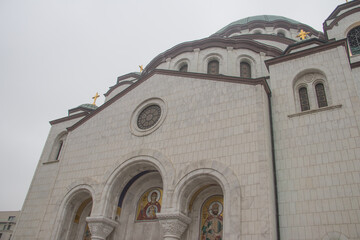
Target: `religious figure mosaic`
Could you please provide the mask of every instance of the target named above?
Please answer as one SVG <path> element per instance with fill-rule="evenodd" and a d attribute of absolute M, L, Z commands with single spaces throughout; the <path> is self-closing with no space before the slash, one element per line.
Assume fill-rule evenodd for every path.
<path fill-rule="evenodd" d="M 91 240 L 91 234 L 87 223 L 86 225 L 85 231 L 84 235 L 83 240 Z"/>
<path fill-rule="evenodd" d="M 206 200 L 202 207 L 201 212 L 201 217 L 200 236 L 200 240 L 222 240 L 223 228 L 223 196 L 212 196 Z"/>
<path fill-rule="evenodd" d="M 138 203 L 137 211 L 136 220 L 140 221 L 144 221 L 153 220 L 157 219 L 156 214 L 157 213 L 161 211 L 162 193 L 162 189 L 160 188 L 154 188 L 147 190 L 141 197 Z"/>

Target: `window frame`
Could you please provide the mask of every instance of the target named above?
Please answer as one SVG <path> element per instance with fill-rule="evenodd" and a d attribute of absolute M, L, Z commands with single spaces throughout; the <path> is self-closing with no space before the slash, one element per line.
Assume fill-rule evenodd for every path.
<path fill-rule="evenodd" d="M 220 73 L 220 61 L 217 59 L 209 59 L 209 61 L 207 63 L 207 74 L 215 75 L 219 75 Z M 216 68 L 217 72 L 215 73 L 211 73 L 210 70 L 210 65 L 211 63 L 215 63 L 216 61 L 217 65 L 217 70 Z"/>
<path fill-rule="evenodd" d="M 346 37 L 348 43 L 349 51 L 351 56 L 358 55 L 360 55 L 360 25 L 358 25 L 353 27 L 347 32 Z M 351 42 L 353 41 L 350 41 L 349 36 L 350 35 L 352 31 L 356 31 L 357 29 L 359 37 L 357 38 L 356 39 L 358 45 L 354 47 L 351 46 Z M 355 50 L 353 49 L 356 48 Z"/>
<path fill-rule="evenodd" d="M 308 71 L 295 78 L 294 85 L 294 90 L 295 108 L 296 112 L 303 112 L 322 108 L 330 106 L 332 105 L 331 95 L 328 84 L 326 76 L 322 73 L 318 71 Z M 323 84 L 326 101 L 327 106 L 320 106 L 319 103 L 316 91 L 316 86 L 319 84 Z M 307 90 L 309 105 L 309 109 L 304 110 L 301 103 L 300 92 L 299 92 L 302 87 L 305 87 Z"/>

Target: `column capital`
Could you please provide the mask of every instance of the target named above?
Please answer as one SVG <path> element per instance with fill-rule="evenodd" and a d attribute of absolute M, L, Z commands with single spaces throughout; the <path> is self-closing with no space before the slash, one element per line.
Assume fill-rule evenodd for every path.
<path fill-rule="evenodd" d="M 92 217 L 87 217 L 86 220 L 88 224 L 91 233 L 92 239 L 93 240 L 105 240 L 106 238 L 113 230 L 118 224 L 117 222 L 108 218 L 101 216 L 96 216 Z"/>
<path fill-rule="evenodd" d="M 184 233 L 188 226 L 188 225 L 191 221 L 191 219 L 183 214 L 179 212 L 162 212 L 156 214 L 157 218 L 158 218 L 164 233 L 164 240 L 175 240 L 180 239 L 181 235 Z"/>

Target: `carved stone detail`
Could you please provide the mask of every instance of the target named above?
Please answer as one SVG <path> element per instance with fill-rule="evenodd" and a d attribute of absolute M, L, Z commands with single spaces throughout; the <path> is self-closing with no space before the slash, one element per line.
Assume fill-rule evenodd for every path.
<path fill-rule="evenodd" d="M 92 239 L 93 240 L 105 240 L 108 235 L 113 231 L 114 227 L 118 225 L 118 223 L 117 222 L 105 217 L 101 216 L 97 216 L 93 217 L 87 217 L 86 220 L 88 224 L 91 233 Z"/>
<path fill-rule="evenodd" d="M 179 212 L 170 212 L 168 213 L 157 213 L 156 215 L 163 229 L 164 235 L 164 240 L 180 239 L 181 236 L 185 231 L 191 221 L 191 219 L 183 214 Z"/>

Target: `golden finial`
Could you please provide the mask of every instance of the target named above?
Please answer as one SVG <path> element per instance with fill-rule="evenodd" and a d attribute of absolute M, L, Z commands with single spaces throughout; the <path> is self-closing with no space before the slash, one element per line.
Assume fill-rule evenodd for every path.
<path fill-rule="evenodd" d="M 141 73 L 143 70 L 143 65 L 139 65 L 140 71 Z"/>
<path fill-rule="evenodd" d="M 100 95 L 98 94 L 98 91 L 95 96 L 91 98 L 94 99 L 94 102 L 91 104 L 95 105 L 97 104 L 95 104 L 98 97 L 99 99 Z"/>
<path fill-rule="evenodd" d="M 297 36 L 298 38 L 299 36 L 301 40 L 305 40 L 306 36 L 311 33 L 309 32 L 302 31 L 304 30 L 302 28 L 300 32 Z"/>

